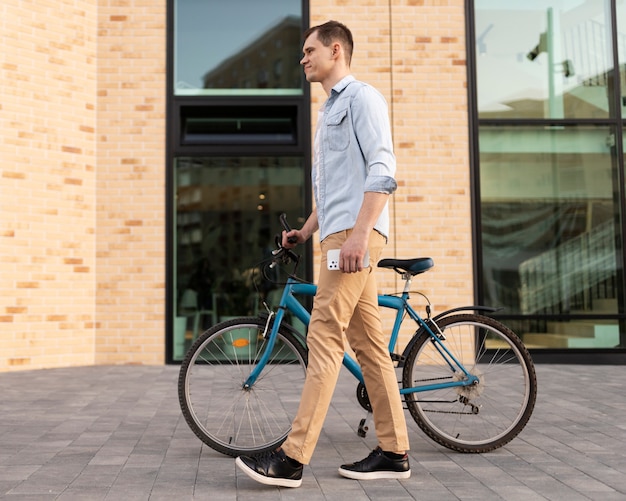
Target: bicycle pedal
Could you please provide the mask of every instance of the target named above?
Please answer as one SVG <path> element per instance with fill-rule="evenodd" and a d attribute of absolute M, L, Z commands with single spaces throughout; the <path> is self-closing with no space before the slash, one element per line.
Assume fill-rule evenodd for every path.
<path fill-rule="evenodd" d="M 367 432 L 369 428 L 370 427 L 366 426 L 367 419 L 365 418 L 363 419 L 361 419 L 361 420 L 358 427 L 357 432 L 358 435 L 363 438 L 366 437 Z"/>
<path fill-rule="evenodd" d="M 392 361 L 404 363 L 406 359 L 407 358 L 403 356 L 396 353 L 390 353 L 390 358 L 391 356 Z"/>

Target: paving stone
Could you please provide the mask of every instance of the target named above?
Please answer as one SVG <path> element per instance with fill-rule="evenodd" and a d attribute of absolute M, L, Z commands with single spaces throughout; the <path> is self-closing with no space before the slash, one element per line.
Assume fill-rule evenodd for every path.
<path fill-rule="evenodd" d="M 410 433 L 412 477 L 406 480 L 356 481 L 342 478 L 337 472 L 338 465 L 363 458 L 377 445 L 373 428 L 364 439 L 355 434 L 359 422 L 366 414 L 355 398 L 356 381 L 347 373 L 342 373 L 326 423 L 311 464 L 305 467 L 302 488 L 284 489 L 259 485 L 237 469 L 232 458 L 214 451 L 199 441 L 185 423 L 179 408 L 177 389 L 178 366 L 97 366 L 0 374 L 0 499 L 37 501 L 46 500 L 172 500 L 216 499 L 228 501 L 294 500 L 357 501 L 370 499 L 444 501 L 450 500 L 509 501 L 528 500 L 609 501 L 626 499 L 626 420 L 626 392 L 622 391 L 626 373 L 625 366 L 576 366 L 538 365 L 539 395 L 534 414 L 524 431 L 505 447 L 484 455 L 457 454 L 431 442 L 406 413 Z"/>

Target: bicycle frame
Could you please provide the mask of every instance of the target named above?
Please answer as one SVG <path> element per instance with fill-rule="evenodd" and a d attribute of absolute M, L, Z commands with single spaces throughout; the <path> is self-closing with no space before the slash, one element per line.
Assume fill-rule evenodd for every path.
<path fill-rule="evenodd" d="M 478 384 L 478 378 L 470 373 L 465 368 L 450 352 L 442 342 L 446 338 L 440 333 L 435 333 L 424 319 L 408 304 L 409 293 L 406 287 L 401 295 L 378 295 L 378 302 L 380 306 L 396 310 L 396 314 L 389 344 L 389 353 L 393 352 L 396 344 L 405 312 L 430 336 L 435 348 L 449 366 L 452 372 L 461 371 L 465 376 L 464 380 L 442 383 L 435 383 L 400 389 L 401 394 L 406 394 L 455 387 L 462 387 Z M 295 296 L 314 296 L 318 287 L 313 284 L 302 283 L 290 277 L 286 282 L 269 335 L 266 328 L 270 325 L 272 314 L 268 319 L 264 335 L 268 343 L 258 363 L 254 368 L 244 383 L 244 388 L 252 387 L 267 363 L 273 348 L 286 311 L 295 315 L 303 324 L 308 325 L 310 320 L 310 313 Z M 364 384 L 364 378 L 359 364 L 348 353 L 344 353 L 343 364 L 355 378 Z"/>

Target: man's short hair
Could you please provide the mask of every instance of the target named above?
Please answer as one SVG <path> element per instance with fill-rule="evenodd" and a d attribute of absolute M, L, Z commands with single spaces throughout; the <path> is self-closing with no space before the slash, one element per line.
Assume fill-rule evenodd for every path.
<path fill-rule="evenodd" d="M 350 66 L 354 45 L 352 34 L 348 27 L 339 22 L 332 20 L 320 25 L 311 27 L 304 33 L 304 37 L 305 41 L 311 34 L 317 32 L 317 37 L 322 43 L 326 47 L 330 46 L 334 41 L 338 41 L 342 46 L 345 52 L 346 62 L 348 66 Z"/>

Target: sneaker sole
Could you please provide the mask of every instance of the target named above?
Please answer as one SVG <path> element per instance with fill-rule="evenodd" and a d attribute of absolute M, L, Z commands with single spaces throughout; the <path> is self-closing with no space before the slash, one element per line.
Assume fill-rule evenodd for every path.
<path fill-rule="evenodd" d="M 358 480 L 392 479 L 409 479 L 411 475 L 411 470 L 398 472 L 394 471 L 385 471 L 363 472 L 358 472 L 339 468 L 338 471 L 340 475 L 346 478 Z"/>
<path fill-rule="evenodd" d="M 303 479 L 296 480 L 268 477 L 260 474 L 250 468 L 238 457 L 235 461 L 236 465 L 247 475 L 254 480 L 260 483 L 267 485 L 284 487 L 295 488 L 300 487 Z"/>

